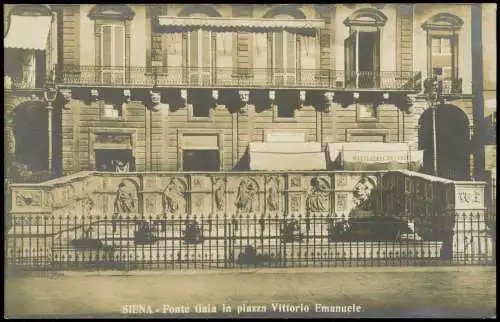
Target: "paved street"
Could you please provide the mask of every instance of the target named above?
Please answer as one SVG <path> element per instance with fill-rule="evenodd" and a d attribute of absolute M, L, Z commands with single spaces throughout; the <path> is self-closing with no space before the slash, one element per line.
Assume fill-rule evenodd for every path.
<path fill-rule="evenodd" d="M 216 313 L 204 313 L 203 317 L 239 316 L 244 317 L 254 316 L 297 317 L 313 316 L 318 317 L 406 316 L 491 317 L 496 313 L 496 273 L 493 267 L 410 267 L 406 268 L 366 268 L 304 269 L 270 269 L 227 271 L 166 271 L 110 272 L 70 272 L 39 274 L 21 277 L 11 277 L 6 280 L 5 312 L 8 317 L 43 315 L 113 316 L 125 313 L 138 312 L 144 314 L 153 313 L 165 317 L 171 316 L 190 317 L 196 312 L 216 310 Z M 221 310 L 231 308 L 231 312 L 223 314 Z"/>

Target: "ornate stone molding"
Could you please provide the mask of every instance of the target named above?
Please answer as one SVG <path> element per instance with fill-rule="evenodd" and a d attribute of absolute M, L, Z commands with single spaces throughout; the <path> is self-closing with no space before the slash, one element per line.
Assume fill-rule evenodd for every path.
<path fill-rule="evenodd" d="M 130 103 L 131 101 L 131 93 L 130 89 L 124 89 L 123 92 L 123 102 L 126 103 Z"/>
<path fill-rule="evenodd" d="M 181 89 L 180 92 L 180 96 L 182 103 L 181 105 L 184 107 L 187 107 L 187 100 L 188 98 L 187 89 Z"/>
<path fill-rule="evenodd" d="M 241 111 L 240 109 L 240 113 L 244 114 L 246 113 L 246 109 L 249 101 L 249 97 L 250 91 L 246 90 L 240 90 L 238 92 L 240 100 L 243 105 Z"/>
<path fill-rule="evenodd" d="M 329 113 L 332 107 L 333 103 L 333 98 L 335 94 L 332 92 L 325 92 L 324 95 L 325 102 L 324 107 L 324 112 Z"/>
<path fill-rule="evenodd" d="M 72 90 L 70 89 L 60 89 L 59 91 L 63 99 L 63 107 L 66 109 L 70 109 L 70 105 L 69 105 L 72 99 Z"/>
<path fill-rule="evenodd" d="M 212 90 L 212 97 L 211 95 L 212 101 L 212 107 L 215 108 L 218 106 L 219 96 L 219 91 L 217 90 Z"/>
<path fill-rule="evenodd" d="M 151 109 L 151 110 L 156 112 L 161 110 L 162 108 L 161 98 L 161 94 L 160 92 L 156 92 L 150 91 Z"/>
<path fill-rule="evenodd" d="M 276 91 L 272 90 L 268 92 L 268 96 L 270 108 L 273 108 L 275 104 L 276 98 Z"/>
<path fill-rule="evenodd" d="M 304 105 L 306 98 L 306 91 L 300 91 L 299 94 L 299 101 L 298 108 L 301 109 Z"/>
<path fill-rule="evenodd" d="M 387 102 L 390 98 L 390 94 L 387 92 L 383 93 L 382 96 L 381 103 L 383 104 L 387 103 Z"/>
<path fill-rule="evenodd" d="M 94 102 L 98 100 L 99 98 L 99 91 L 96 89 L 91 89 L 90 92 L 90 98 L 92 102 Z"/>
<path fill-rule="evenodd" d="M 353 92 L 353 101 L 356 102 L 360 99 L 360 93 L 358 92 Z"/>

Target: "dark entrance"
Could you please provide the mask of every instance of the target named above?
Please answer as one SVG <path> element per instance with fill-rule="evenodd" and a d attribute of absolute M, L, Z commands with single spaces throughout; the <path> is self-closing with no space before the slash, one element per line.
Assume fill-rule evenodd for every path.
<path fill-rule="evenodd" d="M 437 176 L 454 180 L 469 180 L 469 155 L 470 149 L 469 124 L 468 119 L 464 112 L 454 105 L 442 104 L 436 110 L 436 137 L 437 159 Z M 433 174 L 433 162 L 434 158 L 433 143 L 432 110 L 428 109 L 422 115 L 419 121 L 419 149 L 424 150 L 423 171 L 429 174 Z"/>
<path fill-rule="evenodd" d="M 348 87 L 363 88 L 375 88 L 379 86 L 380 81 L 380 36 L 379 31 L 353 31 L 345 41 L 345 58 L 346 84 Z"/>
<path fill-rule="evenodd" d="M 183 150 L 183 171 L 220 171 L 220 163 L 219 150 L 211 149 L 213 150 Z"/>
<path fill-rule="evenodd" d="M 130 172 L 135 171 L 135 161 L 131 150 L 123 149 L 100 149 L 95 151 L 95 169 L 98 171 L 104 171 L 117 172 L 117 166 Z"/>
<path fill-rule="evenodd" d="M 15 108 L 14 117 L 14 126 L 13 130 L 15 139 L 15 162 L 23 165 L 33 172 L 44 171 L 48 170 L 48 113 L 46 108 L 42 103 L 36 102 L 29 102 L 20 105 Z"/>

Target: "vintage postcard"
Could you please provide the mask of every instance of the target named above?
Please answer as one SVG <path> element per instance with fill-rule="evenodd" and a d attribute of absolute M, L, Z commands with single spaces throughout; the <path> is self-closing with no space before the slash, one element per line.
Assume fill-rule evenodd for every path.
<path fill-rule="evenodd" d="M 246 318 L 481 317 L 496 318 L 496 3 L 213 4 L 82 4 L 4 4 L 4 134 L 5 156 L 4 200 L 6 290 L 5 318 L 49 317 Z"/>

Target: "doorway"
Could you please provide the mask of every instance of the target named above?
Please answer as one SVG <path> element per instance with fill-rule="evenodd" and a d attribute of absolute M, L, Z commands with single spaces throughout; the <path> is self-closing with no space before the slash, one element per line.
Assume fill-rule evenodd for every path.
<path fill-rule="evenodd" d="M 46 108 L 43 104 L 35 102 L 18 105 L 15 109 L 13 130 L 15 139 L 15 162 L 26 167 L 31 171 L 36 172 L 48 170 L 48 153 L 49 143 L 47 118 L 48 120 L 48 113 Z"/>
<path fill-rule="evenodd" d="M 442 104 L 436 110 L 436 140 L 437 160 L 437 176 L 453 180 L 469 180 L 469 157 L 470 149 L 469 122 L 466 114 L 456 106 L 447 104 Z M 428 109 L 421 116 L 419 122 L 419 149 L 424 151 L 423 172 L 434 175 L 434 160 L 432 116 L 432 110 Z"/>
<path fill-rule="evenodd" d="M 346 83 L 348 87 L 361 88 L 377 88 L 380 84 L 380 31 L 353 31 L 345 41 L 345 57 Z"/>
<path fill-rule="evenodd" d="M 220 159 L 219 150 L 214 149 L 200 150 L 187 150 L 183 150 L 183 171 L 189 171 L 212 172 L 220 170 Z"/>

